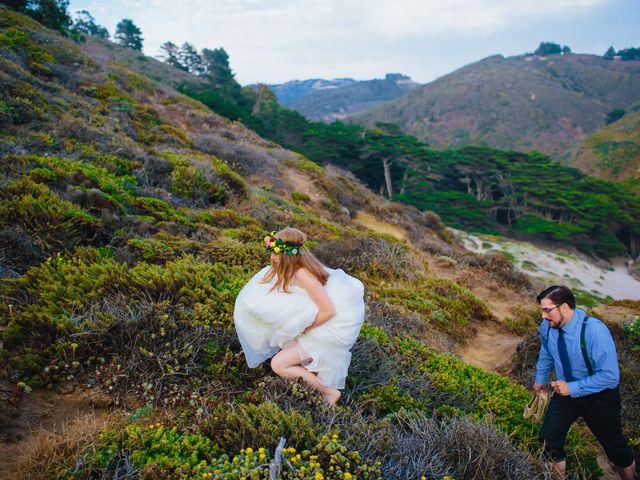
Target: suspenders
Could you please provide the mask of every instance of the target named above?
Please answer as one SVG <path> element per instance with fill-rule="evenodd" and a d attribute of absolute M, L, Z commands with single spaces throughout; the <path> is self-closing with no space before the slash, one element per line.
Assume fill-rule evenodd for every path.
<path fill-rule="evenodd" d="M 582 324 L 581 330 L 580 341 L 580 345 L 583 358 L 588 371 L 589 375 L 593 375 L 593 368 L 587 353 L 585 337 L 586 326 L 590 317 L 586 316 Z M 548 340 L 549 334 L 551 327 L 549 326 L 546 333 L 546 336 L 543 337 L 543 343 L 545 348 L 549 351 L 548 346 Z"/>

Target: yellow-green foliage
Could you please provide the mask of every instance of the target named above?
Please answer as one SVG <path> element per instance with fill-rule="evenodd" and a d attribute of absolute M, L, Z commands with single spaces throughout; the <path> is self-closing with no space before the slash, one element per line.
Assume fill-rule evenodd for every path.
<path fill-rule="evenodd" d="M 27 81 L 25 76 L 16 64 L 0 57 L 0 85 L 5 88 L 0 89 L 3 99 L 0 119 L 8 123 L 22 124 L 32 120 L 41 119 L 45 114 L 48 108 L 46 99 L 40 90 L 36 89 Z"/>
<path fill-rule="evenodd" d="M 407 391 L 399 387 L 396 380 L 385 385 L 375 386 L 364 394 L 362 398 L 376 408 L 379 413 L 385 415 L 391 413 L 400 411 L 402 409 L 408 410 L 417 409 L 426 409 L 427 403 L 422 400 L 417 400 Z"/>
<path fill-rule="evenodd" d="M 0 31 L 0 49 L 4 48 L 15 51 L 27 59 L 31 65 L 39 63 L 54 63 L 54 57 L 47 51 L 35 43 L 29 36 L 27 32 L 19 28 L 14 27 L 10 27 Z"/>
<path fill-rule="evenodd" d="M 311 200 L 308 194 L 301 192 L 292 192 L 291 196 L 293 201 L 297 204 L 302 203 L 309 203 Z"/>
<path fill-rule="evenodd" d="M 187 165 L 175 165 L 172 174 L 172 180 L 171 191 L 178 196 L 189 198 L 201 198 L 208 196 L 210 185 L 203 173 Z M 224 191 L 220 186 L 214 193 L 213 197 L 213 201 L 220 201 Z"/>
<path fill-rule="evenodd" d="M 295 168 L 302 172 L 310 172 L 320 174 L 325 173 L 322 167 L 312 161 L 301 155 L 300 154 L 296 160 L 287 160 L 283 162 L 287 166 Z"/>
<path fill-rule="evenodd" d="M 523 386 L 512 383 L 508 378 L 465 364 L 450 354 L 442 354 L 429 349 L 424 343 L 409 337 L 395 337 L 390 339 L 374 328 L 363 329 L 362 337 L 368 339 L 369 356 L 365 356 L 366 365 L 356 364 L 357 382 L 348 381 L 359 392 L 363 391 L 361 385 L 369 385 L 363 393 L 358 393 L 356 399 L 367 399 L 366 404 L 374 406 L 381 414 L 400 410 L 417 411 L 440 416 L 468 416 L 478 421 L 487 420 L 493 423 L 510 437 L 518 448 L 531 452 L 539 451 L 538 426 L 522 418 L 522 413 L 531 396 Z M 569 441 L 570 461 L 574 467 L 578 465 L 587 478 L 595 478 L 599 470 L 596 461 L 596 452 L 585 438 L 573 431 Z M 371 345 L 371 339 L 375 339 L 375 343 Z"/>
<path fill-rule="evenodd" d="M 175 253 L 173 249 L 162 241 L 151 239 L 140 239 L 137 238 L 128 240 L 127 244 L 139 252 L 143 259 L 147 261 L 167 260 L 172 258 Z"/>
<path fill-rule="evenodd" d="M 267 261 L 267 257 L 264 251 L 264 247 L 254 238 L 260 238 L 254 236 L 251 243 L 223 236 L 207 244 L 203 248 L 203 252 L 208 254 L 211 263 L 234 266 L 243 266 L 256 271 Z"/>
<path fill-rule="evenodd" d="M 365 323 L 362 327 L 360 333 L 360 338 L 367 339 L 374 338 L 378 344 L 385 344 L 389 341 L 389 337 L 386 334 L 382 328 L 370 325 Z"/>
<path fill-rule="evenodd" d="M 507 378 L 464 363 L 449 354 L 436 354 L 417 341 L 407 338 L 394 340 L 394 346 L 404 358 L 411 359 L 418 372 L 426 376 L 434 387 L 442 392 L 459 396 L 467 405 L 466 413 L 479 418 L 489 416 L 496 425 L 510 435 L 521 447 L 533 451 L 539 447 L 537 439 L 538 427 L 522 417 L 522 413 L 530 398 L 530 393 L 522 386 L 513 383 Z M 599 469 L 596 459 L 596 452 L 584 438 L 573 432 L 568 443 L 572 458 L 579 457 L 579 464 L 591 475 L 598 475 Z"/>
<path fill-rule="evenodd" d="M 215 197 L 215 201 L 221 201 L 226 193 L 222 185 L 227 186 L 230 191 L 243 197 L 248 196 L 248 185 L 242 177 L 230 168 L 216 156 L 204 155 L 198 152 L 192 151 L 187 154 L 171 152 L 164 152 L 163 157 L 169 160 L 174 168 L 174 176 L 184 177 L 185 181 L 182 182 L 178 179 L 174 179 L 174 183 L 178 182 L 180 190 L 188 190 L 188 186 L 184 185 L 187 181 L 196 182 L 208 181 L 206 175 L 222 183 L 221 185 L 212 181 L 208 186 L 209 194 Z M 202 191 L 203 184 L 199 187 Z"/>
<path fill-rule="evenodd" d="M 235 192 L 244 197 L 248 196 L 249 187 L 243 177 L 229 167 L 221 160 L 217 157 L 213 155 L 212 159 L 214 168 L 218 176 Z"/>
<path fill-rule="evenodd" d="M 538 308 L 527 308 L 520 306 L 515 306 L 510 309 L 511 317 L 505 317 L 504 323 L 512 332 L 522 336 L 535 332 L 539 326 L 539 322 L 540 316 Z"/>
<path fill-rule="evenodd" d="M 133 206 L 134 206 L 139 214 L 152 216 L 159 221 L 174 221 L 190 225 L 192 224 L 186 217 L 175 209 L 166 201 L 153 197 L 135 197 L 132 201 Z"/>
<path fill-rule="evenodd" d="M 248 225 L 260 227 L 259 223 L 256 219 L 240 214 L 237 210 L 230 208 L 213 208 L 206 211 L 201 210 L 198 214 L 198 220 L 209 225 L 216 226 L 224 228 L 237 227 Z M 255 232 L 259 235 L 262 229 Z M 256 234 L 251 236 L 256 239 Z"/>
<path fill-rule="evenodd" d="M 389 286 L 377 287 L 373 289 L 373 298 L 404 307 L 407 312 L 417 313 L 440 330 L 461 338 L 469 336 L 469 332 L 465 328 L 470 320 L 481 321 L 492 319 L 492 314 L 487 304 L 469 290 L 450 280 L 440 278 L 436 279 L 430 278 L 420 283 L 406 286 Z"/>
<path fill-rule="evenodd" d="M 92 249 L 86 249 L 71 257 L 58 255 L 39 266 L 30 269 L 19 279 L 6 282 L 0 291 L 1 296 L 13 298 L 20 292 L 22 300 L 13 304 L 10 311 L 6 304 L 1 307 L 4 317 L 9 319 L 8 329 L 3 333 L 5 348 L 2 352 L 5 374 L 40 375 L 43 367 L 56 356 L 57 343 L 65 343 L 69 336 L 92 326 L 70 320 L 76 313 L 85 312 L 109 298 L 124 295 L 133 299 L 143 298 L 153 302 L 169 302 L 174 320 L 193 327 L 215 327 L 223 330 L 232 328 L 232 318 L 234 299 L 250 273 L 243 269 L 222 264 L 212 265 L 190 256 L 181 257 L 162 266 L 140 263 L 130 268 L 112 258 L 109 253 Z M 31 355 L 28 359 L 24 357 L 25 352 Z"/>
<path fill-rule="evenodd" d="M 169 478 L 182 479 L 204 479 L 237 480 L 241 478 L 256 480 L 269 479 L 269 466 L 273 456 L 272 450 L 256 445 L 240 449 L 239 453 L 221 454 L 215 443 L 207 437 L 197 433 L 181 432 L 175 427 L 166 427 L 159 422 L 146 425 L 135 424 L 127 426 L 123 432 L 106 431 L 101 436 L 101 445 L 88 456 L 82 467 L 82 473 L 86 476 L 94 469 L 114 463 L 122 450 L 130 452 L 129 458 L 138 469 L 141 479 Z M 282 451 L 282 467 L 279 478 L 286 479 L 317 480 L 332 479 L 349 480 L 360 478 L 375 480 L 382 478 L 380 464 L 361 458 L 359 452 L 350 450 L 341 443 L 338 434 L 321 436 L 311 447 L 304 449 L 285 447 Z"/>
<path fill-rule="evenodd" d="M 148 94 L 154 93 L 155 88 L 153 82 L 149 79 L 123 67 L 116 64 L 111 64 L 110 66 L 112 70 L 107 76 L 117 81 L 123 89 L 129 93 L 134 93 L 138 91 Z"/>
<path fill-rule="evenodd" d="M 35 241 L 43 251 L 47 252 L 56 249 L 70 248 L 91 238 L 100 227 L 101 222 L 74 203 L 61 199 L 46 186 L 25 178 L 12 182 L 0 190 L 0 197 L 4 198 L 0 203 L 0 228 L 18 224 L 31 233 Z"/>
<path fill-rule="evenodd" d="M 280 438 L 286 438 L 289 445 L 303 449 L 312 447 L 319 439 L 318 427 L 314 423 L 310 413 L 303 413 L 293 409 L 285 411 L 274 403 L 269 401 L 257 403 L 238 403 L 233 409 L 226 404 L 220 404 L 206 414 L 200 422 L 200 432 L 214 439 L 220 448 L 227 453 L 232 453 L 247 445 L 260 445 L 274 450 Z"/>
<path fill-rule="evenodd" d="M 619 180 L 637 177 L 637 170 L 639 165 L 640 151 L 640 103 L 629 110 L 621 119 L 594 133 L 576 150 L 573 156 L 572 163 L 597 176 Z"/>
<path fill-rule="evenodd" d="M 277 196 L 265 190 L 256 192 L 255 199 L 265 205 L 278 219 L 278 223 L 282 225 L 293 225 L 302 230 L 311 238 L 321 238 L 329 236 L 333 240 L 339 239 L 348 229 L 344 227 L 340 227 L 333 223 L 321 217 L 311 210 L 284 200 Z"/>

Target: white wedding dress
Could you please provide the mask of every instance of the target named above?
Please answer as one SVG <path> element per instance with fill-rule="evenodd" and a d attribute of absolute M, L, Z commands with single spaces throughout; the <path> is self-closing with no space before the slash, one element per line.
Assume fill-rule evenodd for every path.
<path fill-rule="evenodd" d="M 289 287 L 289 294 L 280 289 L 269 292 L 276 279 L 268 283 L 260 283 L 270 267 L 265 267 L 251 278 L 238 295 L 234 311 L 234 323 L 249 367 L 254 368 L 296 339 L 314 320 L 318 312 L 318 308 L 303 288 L 293 285 Z M 326 385 L 339 389 L 343 389 L 351 357 L 350 350 L 357 338 L 364 320 L 364 287 L 360 281 L 346 274 L 342 269 L 326 269 L 330 276 L 325 287 L 337 314 L 326 322 L 298 338 L 301 356 L 312 360 L 304 365 L 309 371 L 317 373 L 318 379 Z"/>

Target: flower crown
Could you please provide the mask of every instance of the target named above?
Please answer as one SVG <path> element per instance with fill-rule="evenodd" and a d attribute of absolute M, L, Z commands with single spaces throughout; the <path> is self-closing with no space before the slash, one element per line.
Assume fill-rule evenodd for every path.
<path fill-rule="evenodd" d="M 291 256 L 296 254 L 303 255 L 305 254 L 305 252 L 302 245 L 298 245 L 275 237 L 276 233 L 274 230 L 270 234 L 265 236 L 263 240 L 265 248 L 269 252 L 273 252 L 277 254 L 282 253 Z"/>

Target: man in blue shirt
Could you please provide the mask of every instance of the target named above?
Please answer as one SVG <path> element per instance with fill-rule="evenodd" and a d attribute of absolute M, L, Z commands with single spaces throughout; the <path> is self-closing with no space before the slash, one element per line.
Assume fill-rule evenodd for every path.
<path fill-rule="evenodd" d="M 620 416 L 619 369 L 615 345 L 612 336 L 604 323 L 592 317 L 587 318 L 585 312 L 576 308 L 574 294 L 565 286 L 551 286 L 537 296 L 543 316 L 540 334 L 542 343 L 537 364 L 534 391 L 537 395 L 545 387 L 551 370 L 555 368 L 557 380 L 550 383 L 555 393 L 552 397 L 539 434 L 547 456 L 554 462 L 556 470 L 563 476 L 566 469 L 566 457 L 564 446 L 569 428 L 578 417 L 582 417 L 589 428 L 596 437 L 624 480 L 634 479 L 635 465 L 633 452 L 623 436 Z M 581 343 L 584 320 L 588 320 L 584 330 L 584 349 Z"/>

